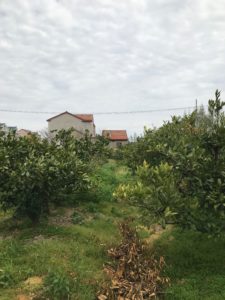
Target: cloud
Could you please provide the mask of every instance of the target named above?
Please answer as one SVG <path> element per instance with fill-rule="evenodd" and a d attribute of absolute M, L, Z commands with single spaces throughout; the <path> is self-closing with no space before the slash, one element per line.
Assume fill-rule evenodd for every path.
<path fill-rule="evenodd" d="M 202 103 L 206 104 L 216 88 L 225 90 L 225 77 L 224 73 L 225 61 L 225 0 L 212 1 L 208 0 L 193 1 L 163 0 L 137 0 L 116 1 L 112 0 L 32 0 L 9 0 L 0 2 L 0 108 L 52 111 L 59 111 L 69 110 L 73 112 L 126 111 L 172 107 L 193 106 L 196 98 Z M 151 114 L 95 116 L 97 128 L 126 128 L 131 132 L 141 132 L 144 125 L 159 125 L 165 119 L 169 118 L 172 112 L 159 112 Z M 0 112 L 1 121 L 32 129 L 40 129 L 46 126 L 46 115 L 25 115 Z"/>

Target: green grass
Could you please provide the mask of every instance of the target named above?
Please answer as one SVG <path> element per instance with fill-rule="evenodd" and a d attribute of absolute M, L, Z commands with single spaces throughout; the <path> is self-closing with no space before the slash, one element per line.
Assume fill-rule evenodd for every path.
<path fill-rule="evenodd" d="M 99 219 L 84 225 L 72 225 L 68 227 L 58 227 L 47 225 L 34 228 L 21 230 L 5 239 L 0 242 L 0 268 L 9 274 L 13 279 L 12 285 L 14 291 L 23 286 L 23 282 L 28 278 L 34 276 L 45 276 L 50 271 L 54 272 L 75 273 L 76 281 L 79 282 L 74 293 L 74 299 L 95 299 L 96 288 L 100 283 L 103 278 L 102 268 L 104 263 L 107 259 L 106 254 L 106 250 L 120 239 L 116 224 L 116 222 L 109 222 L 103 219 Z M 3 297 L 11 292 L 11 287 L 1 290 L 0 299 L 4 299 Z"/>
<path fill-rule="evenodd" d="M 101 187 L 89 196 L 83 194 L 79 200 L 71 198 L 71 203 L 76 204 L 74 217 L 81 216 L 81 224 L 72 223 L 64 225 L 43 221 L 40 225 L 33 227 L 27 221 L 17 222 L 11 218 L 11 213 L 4 214 L 0 211 L 0 300 L 16 300 L 18 294 L 29 294 L 30 290 L 24 283 L 29 277 L 38 276 L 47 278 L 46 283 L 53 282 L 53 288 L 59 289 L 63 282 L 72 282 L 71 300 L 89 300 L 96 299 L 96 292 L 105 278 L 103 271 L 103 264 L 108 261 L 106 250 L 119 243 L 121 239 L 118 229 L 118 222 L 130 216 L 136 218 L 135 225 L 141 224 L 137 210 L 123 203 L 118 203 L 113 200 L 112 193 L 118 184 L 133 180 L 126 167 L 118 166 L 114 161 L 110 161 L 96 170 L 96 179 L 101 182 Z M 166 290 L 165 300 L 220 300 L 225 299 L 225 239 L 213 240 L 202 234 L 174 229 L 163 234 L 154 244 L 152 248 L 158 256 L 164 255 L 167 265 L 164 273 L 171 278 L 171 286 Z M 52 217 L 64 216 L 68 207 L 59 207 L 53 212 Z M 140 226 L 138 230 L 142 239 L 149 238 L 149 233 L 145 227 Z M 54 283 L 54 278 L 60 281 Z M 52 274 L 49 278 L 48 274 Z"/>
<path fill-rule="evenodd" d="M 23 293 L 29 293 L 24 284 L 27 279 L 34 276 L 38 276 L 46 278 L 49 273 L 54 274 L 59 277 L 57 274 L 63 274 L 73 282 L 73 287 L 71 299 L 88 300 L 95 299 L 97 291 L 104 279 L 103 266 L 108 259 L 106 250 L 116 244 L 120 241 L 120 236 L 117 224 L 125 217 L 136 213 L 135 209 L 120 203 L 116 203 L 112 197 L 112 192 L 117 184 L 126 180 L 130 176 L 126 168 L 117 166 L 114 162 L 111 161 L 100 168 L 97 173 L 102 183 L 98 201 L 94 201 L 81 199 L 78 209 L 78 213 L 82 215 L 84 220 L 82 224 L 70 224 L 66 226 L 48 223 L 46 221 L 35 227 L 31 227 L 29 223 L 25 222 L 19 223 L 9 218 L 10 215 L 0 214 L 0 268 L 4 273 L 5 286 L 0 289 L 0 300 L 6 299 L 15 300 L 17 295 Z M 65 214 L 64 208 L 59 208 L 54 212 L 54 216 Z"/>
<path fill-rule="evenodd" d="M 167 294 L 165 298 L 167 300 L 220 300 L 225 299 L 225 237 L 218 240 L 210 239 L 206 235 L 189 231 L 174 230 L 171 232 L 165 233 L 159 240 L 155 242 L 155 250 L 158 255 L 162 255 L 165 257 L 167 265 L 166 270 L 166 275 L 170 277 L 171 281 L 171 287 L 166 290 Z"/>

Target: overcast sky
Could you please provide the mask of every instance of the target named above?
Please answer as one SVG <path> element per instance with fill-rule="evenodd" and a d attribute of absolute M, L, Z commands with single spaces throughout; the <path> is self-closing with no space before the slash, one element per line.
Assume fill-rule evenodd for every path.
<path fill-rule="evenodd" d="M 57 112 L 68 111 L 76 113 L 85 113 L 145 110 L 193 106 L 197 97 L 199 103 L 205 104 L 213 95 L 216 88 L 220 89 L 225 99 L 225 0 L 57 0 L 0 0 L 0 109 Z M 129 115 L 95 115 L 96 129 L 128 129 L 129 133 L 141 133 L 144 125 L 149 127 L 160 125 L 164 119 L 169 119 L 172 114 L 182 114 L 182 111 L 159 112 Z M 30 114 L 8 113 L 0 111 L 0 122 L 5 122 L 9 125 L 16 125 L 20 128 L 41 129 L 47 126 L 46 119 L 55 114 Z"/>

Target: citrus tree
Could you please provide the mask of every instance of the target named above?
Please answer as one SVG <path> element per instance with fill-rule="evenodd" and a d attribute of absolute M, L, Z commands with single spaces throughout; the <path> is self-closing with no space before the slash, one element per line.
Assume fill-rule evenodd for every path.
<path fill-rule="evenodd" d="M 58 136 L 50 142 L 45 139 L 41 139 L 34 135 L 27 138 L 18 138 L 13 134 L 1 135 L 0 142 L 0 205 L 5 210 L 12 208 L 16 214 L 28 216 L 33 222 L 37 222 L 42 215 L 49 213 L 49 204 L 62 194 L 70 193 L 89 188 L 90 182 L 88 174 L 88 168 L 85 162 L 81 160 L 73 149 L 60 142 Z M 71 138 L 72 137 L 68 137 L 68 143 Z"/>
<path fill-rule="evenodd" d="M 223 112 L 223 108 L 225 104 L 220 98 L 220 92 L 216 90 L 215 100 L 209 100 L 207 114 L 202 111 L 200 113 L 196 111 L 183 117 L 173 117 L 171 121 L 166 123 L 158 129 L 146 132 L 143 138 L 132 146 L 132 150 L 126 148 L 129 153 L 135 152 L 133 163 L 140 166 L 136 168 L 137 181 L 136 185 L 130 186 L 120 186 L 114 195 L 118 198 L 125 198 L 141 208 L 143 214 L 148 222 L 158 220 L 163 224 L 170 223 L 176 223 L 183 227 L 193 228 L 200 231 L 216 234 L 220 234 L 225 228 L 225 125 L 225 117 Z M 137 152 L 141 144 L 145 144 L 144 151 Z"/>
<path fill-rule="evenodd" d="M 110 152 L 110 150 L 108 146 L 109 142 L 107 139 L 99 135 L 96 135 L 96 137 L 92 137 L 87 131 L 82 138 L 77 139 L 73 137 L 73 130 L 72 128 L 69 130 L 62 130 L 58 132 L 55 138 L 55 141 L 62 146 L 67 149 L 68 149 L 73 152 L 76 153 L 77 157 L 83 161 L 88 162 L 90 162 L 94 160 L 103 160 L 109 156 Z"/>

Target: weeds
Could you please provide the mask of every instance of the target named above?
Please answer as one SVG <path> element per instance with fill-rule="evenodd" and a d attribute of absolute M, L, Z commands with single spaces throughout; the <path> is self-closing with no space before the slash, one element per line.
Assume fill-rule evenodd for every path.
<path fill-rule="evenodd" d="M 12 274 L 9 272 L 5 270 L 0 269 L 0 288 L 7 288 L 12 285 L 14 281 L 13 280 Z"/>
<path fill-rule="evenodd" d="M 46 277 L 44 281 L 44 285 L 39 295 L 34 298 L 37 300 L 41 299 L 60 300 L 69 300 L 72 292 L 72 280 L 66 273 L 62 272 L 50 272 Z"/>
<path fill-rule="evenodd" d="M 79 213 L 75 211 L 72 216 L 72 223 L 75 224 L 80 224 L 81 225 L 84 221 L 84 217 Z"/>
<path fill-rule="evenodd" d="M 165 270 L 165 274 L 171 278 L 171 286 L 166 291 L 166 300 L 191 300 L 195 299 L 214 300 L 221 300 L 225 299 L 225 250 L 225 237 L 216 240 L 214 239 L 209 239 L 206 234 L 202 234 L 191 231 L 174 229 L 172 232 L 169 231 L 162 234 L 162 236 L 155 242 L 154 247 L 155 251 L 161 255 L 165 255 L 167 264 Z"/>

